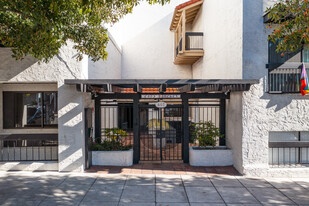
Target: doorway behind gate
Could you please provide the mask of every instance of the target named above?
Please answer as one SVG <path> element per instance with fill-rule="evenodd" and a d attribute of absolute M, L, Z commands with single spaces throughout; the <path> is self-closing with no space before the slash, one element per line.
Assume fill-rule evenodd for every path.
<path fill-rule="evenodd" d="M 167 106 L 164 108 L 157 108 L 154 102 L 149 102 L 146 104 L 141 104 L 139 107 L 139 116 L 140 120 L 139 129 L 140 151 L 140 161 L 162 161 L 160 162 L 169 161 L 178 161 L 183 159 L 183 155 L 182 151 L 183 145 L 183 129 L 182 125 L 183 111 L 181 102 L 166 102 Z"/>

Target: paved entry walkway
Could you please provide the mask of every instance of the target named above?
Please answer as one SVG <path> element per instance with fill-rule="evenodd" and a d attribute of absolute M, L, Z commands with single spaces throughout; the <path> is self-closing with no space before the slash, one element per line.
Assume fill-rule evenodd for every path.
<path fill-rule="evenodd" d="M 269 179 L 250 179 L 239 176 L 201 175 L 148 175 L 98 174 L 97 173 L 85 174 L 41 173 L 37 172 L 35 173 L 0 173 L 0 205 L 38 205 L 43 206 L 48 205 L 52 206 L 59 205 L 87 205 L 94 206 L 98 205 L 109 206 L 123 205 L 124 206 L 204 206 L 241 205 L 309 205 L 309 179 L 277 179 L 273 178 Z"/>

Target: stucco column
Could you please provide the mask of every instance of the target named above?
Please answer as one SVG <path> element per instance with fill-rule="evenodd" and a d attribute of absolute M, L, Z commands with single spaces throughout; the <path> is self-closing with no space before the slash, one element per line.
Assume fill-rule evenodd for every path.
<path fill-rule="evenodd" d="M 84 171 L 85 167 L 85 127 L 84 108 L 87 107 L 87 95 L 80 92 L 77 92 L 75 86 L 69 86 L 62 83 L 58 86 L 58 112 L 59 118 L 58 123 L 59 155 L 59 171 L 63 171 L 78 172 Z"/>

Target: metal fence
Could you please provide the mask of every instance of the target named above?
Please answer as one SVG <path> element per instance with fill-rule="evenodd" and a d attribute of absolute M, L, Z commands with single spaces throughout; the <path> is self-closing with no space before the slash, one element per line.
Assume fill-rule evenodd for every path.
<path fill-rule="evenodd" d="M 203 33 L 201 32 L 186 32 L 186 50 L 203 50 Z"/>
<path fill-rule="evenodd" d="M 186 32 L 185 37 L 186 42 L 185 43 L 185 50 L 203 50 L 203 33 L 201 32 Z M 183 50 L 182 45 L 182 37 L 181 37 L 176 47 L 176 55 L 178 55 L 180 51 L 182 51 Z"/>
<path fill-rule="evenodd" d="M 215 127 L 220 129 L 220 101 L 218 100 L 201 100 L 196 102 L 192 101 L 191 100 L 189 107 L 189 113 L 190 131 L 190 135 L 189 140 L 191 145 L 198 145 L 198 143 L 193 141 L 194 137 L 193 138 L 194 131 L 195 129 L 194 124 L 202 123 L 211 122 Z M 216 139 L 216 146 L 220 146 L 220 139 L 218 136 Z"/>
<path fill-rule="evenodd" d="M 133 145 L 133 103 L 105 103 L 103 102 L 101 106 L 101 142 L 105 141 L 109 141 L 110 143 L 114 143 L 118 144 L 119 143 L 123 146 L 128 146 Z"/>
<path fill-rule="evenodd" d="M 42 135 L 41 138 L 37 138 L 38 134 L 31 138 L 28 134 L 23 137 L 22 135 L 14 135 L 17 136 L 21 136 L 18 138 L 11 137 L 0 139 L 0 162 L 19 161 L 58 161 L 58 139 L 57 134 L 54 135 Z"/>
<path fill-rule="evenodd" d="M 269 142 L 269 163 L 271 166 L 286 167 L 309 166 L 309 143 L 307 142 Z"/>
<path fill-rule="evenodd" d="M 299 93 L 301 84 L 300 83 L 301 69 L 297 68 L 286 69 L 284 68 L 277 68 L 279 69 L 274 69 L 270 71 L 269 70 L 268 79 L 268 89 L 269 93 Z M 306 71 L 309 72 L 309 70 Z"/>

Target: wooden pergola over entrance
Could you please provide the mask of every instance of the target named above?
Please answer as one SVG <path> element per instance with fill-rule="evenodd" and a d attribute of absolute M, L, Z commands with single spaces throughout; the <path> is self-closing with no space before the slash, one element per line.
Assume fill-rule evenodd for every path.
<path fill-rule="evenodd" d="M 260 82 L 257 80 L 210 80 L 188 79 L 158 79 L 154 80 L 148 79 L 96 79 L 90 80 L 72 79 L 70 80 L 65 80 L 65 84 L 70 85 L 76 85 L 76 89 L 81 92 L 88 92 L 92 94 L 92 98 L 95 102 L 95 137 L 101 137 L 102 114 L 101 107 L 113 106 L 113 107 L 124 100 L 130 100 L 130 107 L 132 110 L 132 124 L 130 123 L 132 128 L 133 154 L 133 162 L 137 163 L 141 160 L 157 160 L 156 158 L 163 160 L 173 160 L 177 157 L 185 163 L 189 163 L 189 143 L 190 123 L 189 116 L 192 116 L 193 107 L 200 107 L 204 105 L 198 100 L 217 99 L 217 104 L 212 106 L 218 107 L 218 126 L 222 134 L 225 134 L 225 119 L 226 101 L 230 96 L 230 92 L 241 91 L 248 91 L 251 85 Z M 174 124 L 174 129 L 168 133 L 162 130 L 162 115 L 170 115 L 164 113 L 163 109 L 155 106 L 154 102 L 165 101 L 176 101 L 177 99 L 178 103 L 173 105 L 165 104 L 166 110 L 170 110 L 173 114 L 178 116 L 180 124 Z M 160 130 L 150 133 L 149 131 L 146 136 L 141 134 L 145 128 L 141 126 L 140 115 L 153 109 L 157 110 L 155 118 L 160 119 Z M 162 143 L 162 136 L 164 136 L 164 143 L 175 145 L 180 142 L 181 147 L 175 147 L 177 151 L 168 151 L 162 150 L 163 145 L 166 150 L 170 148 Z M 146 144 L 150 148 L 157 147 L 157 152 L 142 151 L 141 147 Z M 104 100 L 113 100 L 113 105 L 101 105 Z M 220 140 L 220 145 L 225 145 L 225 137 Z M 176 154 L 179 149 L 182 154 Z M 192 100 L 199 103 L 191 103 Z M 169 159 L 167 156 L 165 153 L 169 153 Z M 174 134 L 175 138 L 171 138 Z M 148 137 L 148 141 L 144 140 Z M 175 117 L 168 117 L 170 119 Z M 155 136 L 150 138 L 148 136 Z"/>

